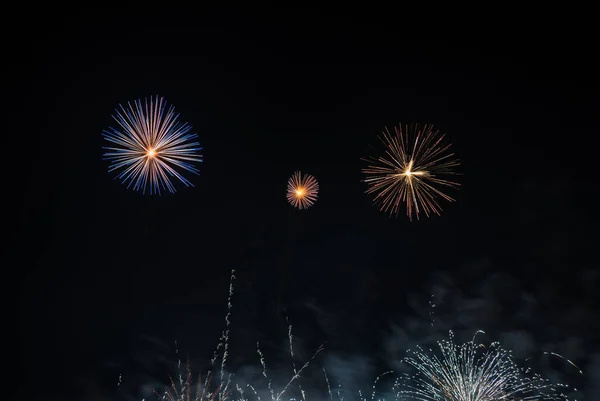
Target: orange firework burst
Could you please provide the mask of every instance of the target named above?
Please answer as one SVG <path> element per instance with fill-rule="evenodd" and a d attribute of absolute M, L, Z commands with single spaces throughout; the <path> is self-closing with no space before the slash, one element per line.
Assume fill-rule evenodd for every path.
<path fill-rule="evenodd" d="M 299 209 L 305 209 L 311 206 L 316 201 L 318 193 L 319 187 L 317 180 L 311 175 L 306 174 L 302 175 L 301 171 L 296 171 L 288 181 L 287 192 L 287 201 L 293 206 Z"/>
<path fill-rule="evenodd" d="M 366 175 L 364 180 L 369 186 L 366 192 L 370 194 L 375 194 L 374 200 L 384 212 L 399 215 L 401 203 L 406 203 L 406 214 L 412 222 L 413 215 L 418 219 L 422 210 L 428 218 L 432 212 L 440 216 L 441 208 L 438 202 L 439 198 L 449 201 L 455 200 L 443 192 L 443 188 L 457 188 L 461 185 L 446 178 L 457 174 L 454 170 L 460 163 L 449 150 L 451 145 L 444 142 L 445 135 L 441 134 L 430 125 L 420 126 L 416 125 L 395 127 L 395 134 L 391 134 L 386 127 L 380 139 L 385 148 L 383 154 L 377 157 L 363 159 L 370 164 L 361 171 Z"/>

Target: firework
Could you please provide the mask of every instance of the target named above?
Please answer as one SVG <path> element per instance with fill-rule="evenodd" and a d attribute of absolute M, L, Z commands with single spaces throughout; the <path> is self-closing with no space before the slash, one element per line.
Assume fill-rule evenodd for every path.
<path fill-rule="evenodd" d="M 563 385 L 554 385 L 539 375 L 530 373 L 530 369 L 519 367 L 514 360 L 510 351 L 505 350 L 497 343 L 492 343 L 489 347 L 475 343 L 475 337 L 482 331 L 478 331 L 470 342 L 460 345 L 454 344 L 451 332 L 448 340 L 438 342 L 440 352 L 428 354 L 420 347 L 415 351 L 409 351 L 410 355 L 403 361 L 416 370 L 416 374 L 402 376 L 396 385 L 399 398 L 415 399 L 425 401 L 481 401 L 544 400 L 563 400 L 567 398 L 557 389 Z"/>
<path fill-rule="evenodd" d="M 305 209 L 313 205 L 317 198 L 319 187 L 317 180 L 313 176 L 306 174 L 302 175 L 301 171 L 296 171 L 288 181 L 287 192 L 287 201 L 293 206 L 299 209 Z"/>
<path fill-rule="evenodd" d="M 182 362 L 179 358 L 179 349 L 175 341 L 175 351 L 178 359 L 177 366 L 177 375 L 175 379 L 169 375 L 170 385 L 164 387 L 162 396 L 157 389 L 153 392 L 164 401 L 261 401 L 261 397 L 255 386 L 250 383 L 243 384 L 232 381 L 232 374 L 226 374 L 226 365 L 229 352 L 229 339 L 232 310 L 232 300 L 234 293 L 235 270 L 231 270 L 229 285 L 229 295 L 227 301 L 227 312 L 225 316 L 225 328 L 213 353 L 208 371 L 203 382 L 200 374 L 194 386 L 192 374 L 189 362 L 183 370 Z M 288 327 L 289 350 L 294 373 L 278 393 L 273 387 L 272 381 L 267 371 L 266 358 L 257 341 L 257 350 L 263 370 L 262 375 L 266 379 L 267 389 L 272 401 L 284 401 L 284 396 L 291 392 L 292 385 L 297 384 L 301 394 L 301 401 L 307 401 L 306 394 L 299 383 L 302 374 L 324 349 L 323 345 L 319 346 L 310 359 L 308 360 L 298 369 L 295 360 L 293 341 L 292 326 L 286 316 Z M 220 359 L 220 374 L 214 371 L 218 359 Z M 119 387 L 121 382 L 121 376 L 119 376 Z M 237 391 L 238 395 L 233 394 Z"/>
<path fill-rule="evenodd" d="M 362 170 L 365 177 L 364 181 L 369 187 L 366 192 L 374 195 L 375 203 L 379 205 L 381 210 L 387 213 L 398 215 L 402 203 L 406 203 L 406 213 L 411 221 L 414 215 L 418 219 L 422 211 L 428 217 L 433 213 L 440 215 L 441 209 L 438 200 L 454 201 L 455 200 L 443 192 L 443 188 L 456 188 L 461 185 L 446 178 L 456 174 L 453 169 L 460 164 L 449 150 L 451 145 L 444 142 L 445 135 L 441 135 L 430 125 L 420 126 L 416 125 L 395 127 L 395 133 L 391 134 L 387 128 L 379 138 L 385 148 L 383 155 L 366 159 L 368 166 Z"/>
<path fill-rule="evenodd" d="M 202 162 L 202 156 L 197 153 L 202 149 L 197 141 L 197 135 L 190 133 L 191 126 L 178 120 L 180 114 L 175 114 L 173 105 L 167 109 L 165 100 L 157 96 L 155 101 L 151 98 L 142 104 L 141 99 L 128 104 L 126 108 L 120 105 L 113 118 L 121 128 L 117 129 L 111 127 L 103 132 L 103 138 L 117 147 L 105 147 L 104 158 L 110 161 L 109 172 L 120 171 L 117 176 L 128 188 L 145 193 L 160 194 L 163 189 L 172 193 L 177 192 L 171 180 L 174 177 L 187 186 L 194 185 L 177 170 L 190 172 L 197 175 L 199 171 L 192 163 Z"/>

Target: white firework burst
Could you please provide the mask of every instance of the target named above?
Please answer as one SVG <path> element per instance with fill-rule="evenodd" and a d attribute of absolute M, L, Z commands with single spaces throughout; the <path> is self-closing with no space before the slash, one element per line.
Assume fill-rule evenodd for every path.
<path fill-rule="evenodd" d="M 552 383 L 538 374 L 534 374 L 530 369 L 518 366 L 510 351 L 503 349 L 498 342 L 486 346 L 475 343 L 475 337 L 483 331 L 478 331 L 471 341 L 460 345 L 454 344 L 452 332 L 449 340 L 438 342 L 440 353 L 426 352 L 419 346 L 416 351 L 409 351 L 409 355 L 403 360 L 417 372 L 415 374 L 402 376 L 396 384 L 398 399 L 409 399 L 425 401 L 502 401 L 567 400 L 560 388 L 566 385 Z"/>

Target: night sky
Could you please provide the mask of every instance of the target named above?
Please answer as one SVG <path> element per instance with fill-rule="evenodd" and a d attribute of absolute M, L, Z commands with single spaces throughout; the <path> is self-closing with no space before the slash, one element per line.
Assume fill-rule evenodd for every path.
<path fill-rule="evenodd" d="M 8 174 L 18 175 L 20 208 L 17 253 L 9 269 L 17 271 L 17 284 L 10 284 L 17 311 L 18 352 L 21 399 L 68 400 L 148 399 L 147 387 L 166 382 L 175 357 L 174 340 L 198 370 L 205 371 L 224 324 L 231 269 L 236 269 L 231 332 L 230 370 L 249 377 L 261 369 L 255 347 L 260 339 L 274 368 L 289 376 L 285 311 L 294 326 L 300 357 L 307 358 L 324 341 L 327 349 L 313 364 L 325 366 L 337 380 L 369 390 L 374 376 L 395 365 L 407 347 L 447 337 L 450 328 L 467 341 L 478 328 L 487 331 L 486 341 L 499 340 L 523 359 L 531 355 L 547 376 L 570 380 L 589 401 L 600 391 L 599 271 L 595 254 L 596 223 L 597 63 L 585 32 L 552 30 L 552 24 L 526 27 L 503 34 L 481 22 L 465 40 L 453 39 L 441 26 L 430 30 L 426 19 L 412 31 L 396 16 L 302 11 L 272 13 L 214 12 L 71 12 L 42 23 L 23 23 L 29 33 L 11 47 L 13 73 L 5 77 L 15 110 L 9 122 L 27 154 Z M 405 216 L 391 217 L 379 211 L 365 191 L 361 169 L 379 132 L 400 123 L 431 123 L 448 135 L 461 162 L 461 188 L 454 203 L 444 203 L 442 216 L 410 222 Z M 110 117 L 119 103 L 161 95 L 194 127 L 204 150 L 200 176 L 188 176 L 196 186 L 158 197 L 132 191 L 115 180 L 102 156 L 102 130 L 115 125 Z M 285 201 L 287 178 L 297 169 L 315 176 L 320 184 L 319 200 L 309 210 L 296 211 Z M 584 370 L 583 378 L 563 363 L 538 357 L 544 350 L 562 353 Z M 311 388 L 324 389 L 319 367 L 308 378 Z"/>

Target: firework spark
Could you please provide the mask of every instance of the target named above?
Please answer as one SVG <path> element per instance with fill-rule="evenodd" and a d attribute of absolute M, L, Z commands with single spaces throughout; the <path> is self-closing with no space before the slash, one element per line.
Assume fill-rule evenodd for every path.
<path fill-rule="evenodd" d="M 102 132 L 103 138 L 118 147 L 105 147 L 104 158 L 110 161 L 109 172 L 121 170 L 117 176 L 129 189 L 132 185 L 134 190 L 152 194 L 160 194 L 162 190 L 167 190 L 172 193 L 177 192 L 171 180 L 174 176 L 186 186 L 194 185 L 176 170 L 177 168 L 197 175 L 200 171 L 192 164 L 196 162 L 202 162 L 202 156 L 197 153 L 202 149 L 197 141 L 197 135 L 190 133 L 191 128 L 189 124 L 178 121 L 179 115 L 175 114 L 173 105 L 166 109 L 166 102 L 157 96 L 155 101 L 151 98 L 142 104 L 141 100 L 135 101 L 126 108 L 120 105 L 113 117 L 121 129 L 110 128 Z"/>
<path fill-rule="evenodd" d="M 454 344 L 452 332 L 449 340 L 437 342 L 442 355 L 428 354 L 419 347 L 417 351 L 408 351 L 412 356 L 406 357 L 404 361 L 416 370 L 416 374 L 403 376 L 396 384 L 399 398 L 417 399 L 424 401 L 463 401 L 566 400 L 566 396 L 558 388 L 567 386 L 551 383 L 537 374 L 531 374 L 530 369 L 519 367 L 514 360 L 510 351 L 505 350 L 497 343 L 492 343 L 489 347 L 475 343 L 475 337 L 482 332 L 478 331 L 470 342 L 460 345 Z"/>
<path fill-rule="evenodd" d="M 418 219 L 422 210 L 428 218 L 432 212 L 440 216 L 441 208 L 438 202 L 439 197 L 450 202 L 455 200 L 441 191 L 443 187 L 457 188 L 461 185 L 444 177 L 455 175 L 454 168 L 460 164 L 453 153 L 449 152 L 450 144 L 444 142 L 444 137 L 430 125 L 420 126 L 416 125 L 395 127 L 395 133 L 391 134 L 386 127 L 380 139 L 385 148 L 384 155 L 363 159 L 370 164 L 362 170 L 365 177 L 364 181 L 370 186 L 366 192 L 370 194 L 375 194 L 375 203 L 379 205 L 381 210 L 387 213 L 399 215 L 401 202 L 406 204 L 406 213 L 411 221 L 414 215 Z"/>
<path fill-rule="evenodd" d="M 299 209 L 305 209 L 313 205 L 317 198 L 319 187 L 317 180 L 313 176 L 306 174 L 302 175 L 301 171 L 296 171 L 288 181 L 287 192 L 287 201 L 293 206 Z"/>

